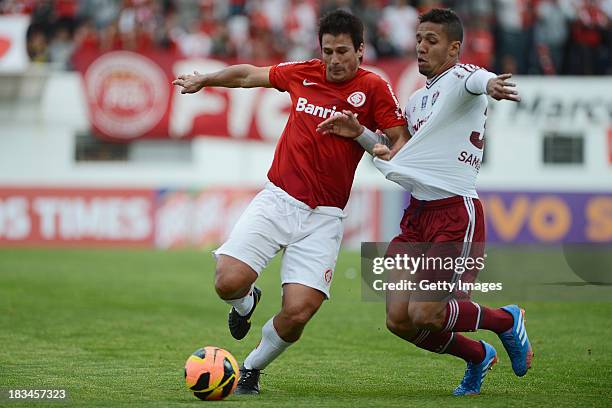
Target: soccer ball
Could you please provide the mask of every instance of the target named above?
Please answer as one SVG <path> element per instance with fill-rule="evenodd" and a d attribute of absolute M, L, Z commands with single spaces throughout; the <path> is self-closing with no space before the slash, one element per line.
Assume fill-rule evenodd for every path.
<path fill-rule="evenodd" d="M 225 398 L 231 394 L 236 388 L 239 377 L 239 369 L 236 359 L 227 351 L 217 347 L 208 346 L 197 350 L 186 361 L 184 374 L 187 388 L 198 398 L 204 400 L 220 400 Z"/>

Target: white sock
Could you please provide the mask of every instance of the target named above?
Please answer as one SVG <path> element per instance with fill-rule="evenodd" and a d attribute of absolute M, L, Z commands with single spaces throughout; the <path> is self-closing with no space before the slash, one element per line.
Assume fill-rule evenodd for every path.
<path fill-rule="evenodd" d="M 247 357 L 244 362 L 244 367 L 248 369 L 263 369 L 289 347 L 292 343 L 284 341 L 278 334 L 273 324 L 273 318 L 270 318 L 262 328 L 262 339 L 258 345 Z"/>
<path fill-rule="evenodd" d="M 241 298 L 237 299 L 225 300 L 225 302 L 233 306 L 238 313 L 242 316 L 246 316 L 251 310 L 254 304 L 253 288 L 251 289 L 247 295 Z"/>

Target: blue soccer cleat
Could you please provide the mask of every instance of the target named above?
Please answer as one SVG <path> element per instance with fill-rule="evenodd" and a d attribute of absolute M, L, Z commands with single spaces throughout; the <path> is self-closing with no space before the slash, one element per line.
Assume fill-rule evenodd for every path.
<path fill-rule="evenodd" d="M 533 352 L 528 338 L 525 325 L 524 310 L 515 305 L 509 305 L 501 308 L 512 315 L 514 322 L 512 328 L 498 335 L 511 360 L 513 370 L 516 375 L 520 377 L 524 376 L 530 367 L 533 356 Z"/>
<path fill-rule="evenodd" d="M 461 383 L 453 392 L 453 396 L 480 395 L 480 390 L 485 377 L 488 372 L 497 361 L 497 352 L 491 345 L 481 340 L 481 342 L 485 350 L 485 357 L 481 363 L 477 364 L 470 362 L 468 362 L 464 377 Z"/>

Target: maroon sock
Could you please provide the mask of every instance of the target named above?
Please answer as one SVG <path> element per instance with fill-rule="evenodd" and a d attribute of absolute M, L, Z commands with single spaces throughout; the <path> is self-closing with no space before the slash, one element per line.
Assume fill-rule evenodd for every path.
<path fill-rule="evenodd" d="M 439 353 L 445 353 L 453 337 L 453 333 L 447 332 L 431 332 L 428 330 L 419 330 L 416 337 L 411 342 L 418 347 L 432 352 Z"/>
<path fill-rule="evenodd" d="M 480 342 L 471 339 L 458 333 L 453 333 L 454 337 L 451 341 L 446 351 L 446 353 L 462 358 L 467 362 L 480 363 L 485 359 L 485 350 L 483 346 Z"/>
<path fill-rule="evenodd" d="M 501 333 L 513 327 L 513 320 L 512 315 L 501 309 L 491 309 L 470 301 L 458 301 L 453 299 L 446 305 L 446 319 L 443 328 L 444 331 L 461 332 L 475 331 L 479 329 L 491 330 L 496 333 Z"/>
<path fill-rule="evenodd" d="M 481 309 L 479 305 L 470 301 L 458 301 L 455 299 L 451 299 L 446 306 L 446 318 L 442 330 L 449 332 L 465 332 L 477 330 L 479 326 L 480 314 Z"/>
<path fill-rule="evenodd" d="M 481 316 L 479 324 L 479 328 L 490 330 L 498 334 L 508 330 L 512 328 L 514 321 L 512 315 L 504 310 L 499 308 L 495 309 L 491 309 L 480 305 L 481 311 Z"/>
<path fill-rule="evenodd" d="M 458 333 L 446 332 L 430 332 L 427 330 L 420 330 L 415 338 L 412 342 L 418 347 L 430 351 L 442 354 L 445 353 L 464 359 L 465 361 L 479 363 L 484 359 L 485 355 L 484 348 L 481 343 L 468 338 Z"/>

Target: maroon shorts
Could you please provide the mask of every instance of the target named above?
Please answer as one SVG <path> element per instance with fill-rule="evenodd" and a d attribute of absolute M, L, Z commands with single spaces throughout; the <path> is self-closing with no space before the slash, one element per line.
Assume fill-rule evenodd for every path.
<path fill-rule="evenodd" d="M 412 274 L 412 279 L 416 281 L 425 280 L 430 281 L 461 282 L 474 282 L 477 274 L 480 270 L 475 263 L 479 259 L 484 262 L 484 252 L 485 230 L 483 209 L 480 200 L 459 196 L 454 196 L 449 198 L 430 201 L 423 201 L 412 198 L 409 206 L 406 210 L 400 224 L 401 233 L 392 240 L 387 251 L 387 256 L 408 255 L 413 258 L 418 257 L 428 261 Z M 456 292 L 455 296 L 464 297 L 470 294 Z M 450 260 L 452 260 L 452 268 L 448 268 Z M 463 263 L 463 267 L 456 266 Z"/>
<path fill-rule="evenodd" d="M 405 211 L 400 224 L 401 232 L 392 242 L 430 243 L 453 242 L 476 242 L 485 243 L 485 229 L 483 209 L 480 200 L 459 196 L 454 196 L 448 198 L 430 201 L 423 201 L 412 198 L 409 206 Z"/>

